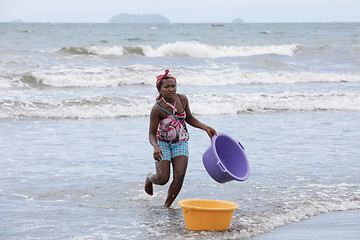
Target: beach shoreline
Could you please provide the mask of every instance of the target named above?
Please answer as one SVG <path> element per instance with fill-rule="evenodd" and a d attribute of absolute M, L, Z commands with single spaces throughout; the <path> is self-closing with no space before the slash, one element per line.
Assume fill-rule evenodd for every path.
<path fill-rule="evenodd" d="M 351 240 L 352 239 L 357 239 L 360 235 L 360 211 L 358 208 L 357 210 L 339 211 L 324 213 L 311 217 L 307 219 L 274 229 L 273 231 L 257 236 L 251 238 L 249 239 L 256 240 L 294 240 L 299 239 L 303 240 L 324 239 L 332 240 L 343 239 Z"/>

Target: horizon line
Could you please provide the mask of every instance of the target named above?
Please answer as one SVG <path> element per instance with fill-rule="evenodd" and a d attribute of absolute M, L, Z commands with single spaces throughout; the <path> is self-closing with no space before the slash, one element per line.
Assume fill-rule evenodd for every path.
<path fill-rule="evenodd" d="M 244 22 L 246 21 L 236 23 L 232 22 L 179 22 L 170 22 L 166 23 L 156 22 L 130 22 L 126 23 L 118 22 L 87 22 L 70 22 L 72 21 L 67 22 L 45 21 L 0 21 L 0 23 L 5 23 L 20 24 L 24 23 L 24 24 L 28 23 L 57 24 L 238 24 L 238 25 L 251 23 L 250 24 L 258 23 L 262 24 L 267 23 L 360 23 L 360 21 L 308 21 L 296 22 L 288 21 L 290 22 L 282 21 L 278 21 L 270 22 L 272 21 L 264 22 Z"/>

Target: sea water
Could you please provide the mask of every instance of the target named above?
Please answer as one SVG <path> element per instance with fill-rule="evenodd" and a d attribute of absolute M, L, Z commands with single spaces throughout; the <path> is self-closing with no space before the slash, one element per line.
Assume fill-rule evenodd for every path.
<path fill-rule="evenodd" d="M 223 27 L 213 27 L 209 24 L 85 24 L 0 23 L 0 30 L 0 175 L 0 238 L 7 239 L 203 239 L 242 239 L 267 233 L 277 228 L 327 212 L 360 210 L 360 149 L 360 23 L 272 24 L 228 24 Z M 178 80 L 178 91 L 188 96 L 193 114 L 205 123 L 241 142 L 245 148 L 252 172 L 246 182 L 233 181 L 223 184 L 216 183 L 207 173 L 202 163 L 202 155 L 211 144 L 204 131 L 190 127 L 190 154 L 189 165 L 183 188 L 170 209 L 162 208 L 169 186 L 154 186 L 154 196 L 150 197 L 144 191 L 145 174 L 154 171 L 152 148 L 148 142 L 149 114 L 156 98 L 155 77 L 166 69 Z M 241 207 L 235 211 L 230 229 L 222 232 L 186 231 L 181 210 L 176 201 L 190 198 L 200 198 L 235 201 Z"/>

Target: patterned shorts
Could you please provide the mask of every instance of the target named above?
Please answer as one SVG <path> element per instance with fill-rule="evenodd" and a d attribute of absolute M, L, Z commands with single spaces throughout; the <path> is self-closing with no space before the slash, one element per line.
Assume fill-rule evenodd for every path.
<path fill-rule="evenodd" d="M 172 143 L 160 141 L 157 142 L 162 150 L 163 156 L 162 160 L 167 160 L 171 161 L 171 159 L 177 156 L 182 155 L 189 157 L 188 145 L 188 141 L 185 141 L 176 143 Z"/>

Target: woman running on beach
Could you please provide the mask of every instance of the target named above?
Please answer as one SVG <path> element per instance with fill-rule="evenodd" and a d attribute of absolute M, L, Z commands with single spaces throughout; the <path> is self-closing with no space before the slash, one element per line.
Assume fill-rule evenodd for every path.
<path fill-rule="evenodd" d="M 176 79 L 169 74 L 169 70 L 166 70 L 164 75 L 157 76 L 156 86 L 159 93 L 156 103 L 153 107 L 150 114 L 149 140 L 154 149 L 153 156 L 155 160 L 156 174 L 148 174 L 145 181 L 145 190 L 149 195 L 153 195 L 153 184 L 164 185 L 169 181 L 170 175 L 170 167 L 172 164 L 173 170 L 173 180 L 169 188 L 167 197 L 164 206 L 169 207 L 174 201 L 181 189 L 184 179 L 188 163 L 188 143 L 189 135 L 186 126 L 186 122 L 192 126 L 206 131 L 210 138 L 218 133 L 213 128 L 204 124 L 192 115 L 189 105 L 187 97 L 184 95 L 176 93 L 177 87 Z"/>

